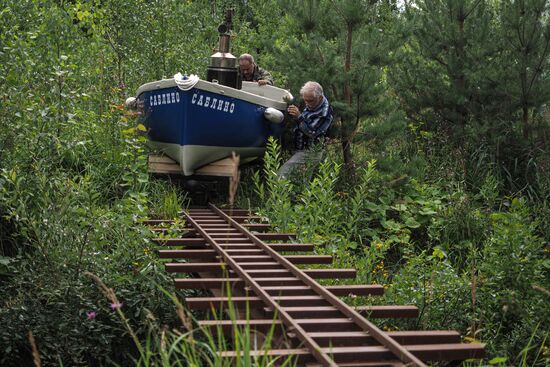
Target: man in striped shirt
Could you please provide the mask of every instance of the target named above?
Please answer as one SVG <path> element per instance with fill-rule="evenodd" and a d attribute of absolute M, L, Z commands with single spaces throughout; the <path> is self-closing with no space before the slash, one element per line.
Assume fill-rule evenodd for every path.
<path fill-rule="evenodd" d="M 305 108 L 302 112 L 296 105 L 290 105 L 287 110 L 290 115 L 297 119 L 297 126 L 294 130 L 294 148 L 297 152 L 279 169 L 279 176 L 287 177 L 292 170 L 305 163 L 306 157 L 306 150 L 316 145 L 322 145 L 326 134 L 333 121 L 333 111 L 328 101 L 324 95 L 322 86 L 318 83 L 313 81 L 309 81 L 301 88 L 300 93 L 305 103 Z M 312 158 L 320 160 L 323 153 L 315 155 L 317 156 Z"/>

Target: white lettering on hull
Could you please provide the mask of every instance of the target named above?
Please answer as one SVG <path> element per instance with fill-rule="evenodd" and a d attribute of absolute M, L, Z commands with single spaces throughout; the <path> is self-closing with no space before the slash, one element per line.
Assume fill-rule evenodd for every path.
<path fill-rule="evenodd" d="M 233 114 L 235 110 L 235 103 L 219 98 L 207 96 L 197 92 L 192 95 L 191 104 L 210 109 L 221 111 L 225 113 Z M 151 106 L 155 106 L 173 104 L 180 102 L 180 96 L 179 92 L 170 92 L 168 93 L 151 94 L 149 102 Z"/>
<path fill-rule="evenodd" d="M 151 95 L 149 100 L 150 106 L 154 106 L 179 103 L 180 99 L 180 94 L 177 92 L 171 92 L 167 93 L 163 93 Z"/>
<path fill-rule="evenodd" d="M 193 94 L 191 100 L 191 104 L 214 110 L 222 111 L 223 112 L 233 114 L 235 110 L 235 103 L 233 102 L 227 101 L 221 98 L 206 96 L 197 92 Z"/>

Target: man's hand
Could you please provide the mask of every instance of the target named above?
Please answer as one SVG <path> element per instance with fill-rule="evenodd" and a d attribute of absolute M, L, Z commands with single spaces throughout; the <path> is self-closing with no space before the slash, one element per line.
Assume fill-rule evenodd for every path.
<path fill-rule="evenodd" d="M 301 113 L 297 106 L 293 105 L 289 105 L 287 109 L 287 111 L 290 115 L 294 117 L 298 117 Z"/>
<path fill-rule="evenodd" d="M 262 79 L 260 80 L 258 80 L 258 85 L 261 86 L 269 84 L 268 80 Z"/>

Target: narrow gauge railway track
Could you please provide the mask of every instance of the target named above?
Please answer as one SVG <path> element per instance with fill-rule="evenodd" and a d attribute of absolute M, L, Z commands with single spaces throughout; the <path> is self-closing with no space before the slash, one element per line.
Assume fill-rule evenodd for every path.
<path fill-rule="evenodd" d="M 190 209 L 184 213 L 185 229 L 180 238 L 154 240 L 164 248 L 159 250 L 159 257 L 176 260 L 165 265 L 168 272 L 193 274 L 191 278 L 175 278 L 175 286 L 180 289 L 201 289 L 210 290 L 212 297 L 188 297 L 185 301 L 190 310 L 228 309 L 230 303 L 238 309 L 251 308 L 250 321 L 244 318 L 236 320 L 200 320 L 199 324 L 216 332 L 220 330 L 230 335 L 233 327 L 248 326 L 254 330 L 265 331 L 275 326 L 277 332 L 284 335 L 287 341 L 283 347 L 266 352 L 272 357 L 295 355 L 300 366 L 425 366 L 427 361 L 459 361 L 471 358 L 481 358 L 484 354 L 484 344 L 463 344 L 457 331 L 383 331 L 369 320 L 375 318 L 416 317 L 419 310 L 413 306 L 372 306 L 350 307 L 338 297 L 351 296 L 383 295 L 384 288 L 380 285 L 352 285 L 322 286 L 314 279 L 355 278 L 356 269 L 301 269 L 296 264 L 331 264 L 332 256 L 285 254 L 289 252 L 312 252 L 314 245 L 286 243 L 295 237 L 291 234 L 269 233 L 270 226 L 247 210 L 238 209 L 228 210 L 209 205 L 207 209 Z M 145 222 L 156 232 L 167 231 L 159 226 L 164 220 L 150 220 Z M 220 352 L 227 358 L 237 358 L 237 351 Z M 251 355 L 266 355 L 264 350 L 251 351 Z M 227 296 L 226 288 L 231 288 L 231 296 Z"/>

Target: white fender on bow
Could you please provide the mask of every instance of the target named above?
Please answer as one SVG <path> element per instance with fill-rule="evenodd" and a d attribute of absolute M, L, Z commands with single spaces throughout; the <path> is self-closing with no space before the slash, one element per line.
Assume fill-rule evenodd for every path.
<path fill-rule="evenodd" d="M 264 118 L 273 123 L 277 123 L 277 124 L 282 122 L 284 118 L 284 114 L 280 111 L 274 108 L 270 107 L 268 107 L 264 112 Z"/>

